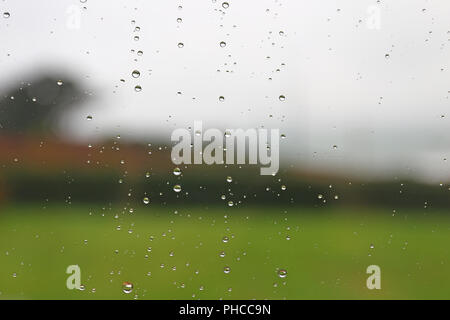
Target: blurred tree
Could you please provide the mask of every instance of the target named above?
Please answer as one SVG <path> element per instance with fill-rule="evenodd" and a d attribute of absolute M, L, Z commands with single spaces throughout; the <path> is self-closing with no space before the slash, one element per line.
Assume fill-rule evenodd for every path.
<path fill-rule="evenodd" d="M 78 104 L 84 100 L 85 96 L 77 82 L 72 77 L 60 77 L 50 74 L 41 74 L 34 77 L 34 80 L 27 82 L 23 82 L 20 86 L 7 90 L 0 100 L 0 134 L 19 134 L 23 135 L 34 134 L 48 135 L 51 134 L 55 124 L 61 113 L 65 112 L 70 108 Z"/>

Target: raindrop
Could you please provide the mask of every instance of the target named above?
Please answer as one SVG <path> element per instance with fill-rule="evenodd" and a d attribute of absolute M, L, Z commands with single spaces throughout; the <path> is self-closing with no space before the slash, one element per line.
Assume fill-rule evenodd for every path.
<path fill-rule="evenodd" d="M 287 271 L 284 269 L 280 269 L 278 272 L 278 276 L 281 278 L 286 278 L 287 274 Z"/>
<path fill-rule="evenodd" d="M 233 181 L 232 177 L 230 176 L 229 175 L 226 179 L 227 182 L 230 183 Z"/>
<path fill-rule="evenodd" d="M 133 284 L 129 282 L 123 282 L 122 287 L 123 292 L 127 294 L 131 293 L 133 290 Z"/>
<path fill-rule="evenodd" d="M 285 101 L 286 99 L 287 98 L 283 95 L 280 95 L 279 98 L 280 101 Z"/>
<path fill-rule="evenodd" d="M 178 42 L 178 48 L 183 48 L 184 46 L 184 44 L 180 42 L 179 44 Z"/>
<path fill-rule="evenodd" d="M 62 86 L 63 85 L 63 81 L 62 80 L 58 80 L 57 83 L 58 86 Z"/>
<path fill-rule="evenodd" d="M 173 188 L 174 191 L 178 193 L 181 191 L 181 186 L 179 185 L 175 185 Z"/>
<path fill-rule="evenodd" d="M 140 85 L 136 85 L 135 87 L 135 91 L 138 92 L 139 92 L 143 89 L 142 88 Z"/>
<path fill-rule="evenodd" d="M 223 102 L 225 100 L 224 96 L 220 96 L 219 99 L 220 102 Z"/>
<path fill-rule="evenodd" d="M 229 3 L 227 2 L 223 2 L 222 5 L 223 8 L 225 9 L 229 8 Z"/>
<path fill-rule="evenodd" d="M 139 78 L 140 76 L 140 72 L 138 70 L 134 70 L 132 73 L 132 77 L 135 78 Z"/>
<path fill-rule="evenodd" d="M 226 274 L 230 273 L 231 270 L 230 267 L 229 268 L 228 266 L 224 268 L 224 273 Z"/>
<path fill-rule="evenodd" d="M 226 46 L 226 42 L 222 41 L 221 43 L 220 41 L 220 47 L 222 47 L 222 48 Z"/>
<path fill-rule="evenodd" d="M 143 199 L 143 203 L 147 205 L 148 204 L 150 203 L 150 199 L 148 197 L 144 197 Z"/>
<path fill-rule="evenodd" d="M 10 13 L 8 12 L 4 12 L 3 15 L 4 18 L 9 18 L 10 17 Z"/>
<path fill-rule="evenodd" d="M 176 176 L 182 175 L 181 174 L 181 170 L 177 167 L 173 170 L 173 174 Z"/>

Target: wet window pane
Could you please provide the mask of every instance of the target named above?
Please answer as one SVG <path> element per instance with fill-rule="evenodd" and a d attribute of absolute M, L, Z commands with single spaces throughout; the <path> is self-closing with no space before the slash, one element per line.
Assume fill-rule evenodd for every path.
<path fill-rule="evenodd" d="M 208 1 L 3 0 L 0 5 L 0 299 L 276 299 L 449 299 L 450 185 L 450 112 L 449 18 L 450 3 L 443 1 L 300 1 L 288 0 Z"/>

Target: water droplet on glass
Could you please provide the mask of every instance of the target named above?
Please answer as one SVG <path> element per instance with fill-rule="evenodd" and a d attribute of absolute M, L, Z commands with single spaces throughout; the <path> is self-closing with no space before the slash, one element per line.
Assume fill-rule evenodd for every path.
<path fill-rule="evenodd" d="M 135 85 L 135 90 L 136 92 L 140 92 L 142 89 L 143 88 L 139 85 L 137 85 L 136 87 Z"/>
<path fill-rule="evenodd" d="M 227 182 L 230 183 L 233 181 L 231 176 L 228 176 L 226 179 Z"/>
<path fill-rule="evenodd" d="M 132 77 L 135 78 L 139 78 L 140 74 L 141 73 L 137 70 L 134 70 L 132 73 Z"/>
<path fill-rule="evenodd" d="M 177 167 L 173 170 L 173 174 L 176 176 L 182 175 L 181 174 L 181 170 Z"/>
<path fill-rule="evenodd" d="M 3 15 L 4 18 L 9 18 L 10 17 L 10 13 L 8 12 L 4 12 Z"/>
<path fill-rule="evenodd" d="M 144 197 L 143 199 L 143 203 L 147 205 L 148 204 L 150 203 L 150 199 L 148 197 Z"/>
<path fill-rule="evenodd" d="M 286 97 L 284 95 L 280 95 L 279 98 L 280 101 L 285 101 Z"/>
<path fill-rule="evenodd" d="M 228 266 L 224 268 L 224 273 L 226 274 L 230 273 L 231 270 L 230 267 L 229 268 Z"/>
<path fill-rule="evenodd" d="M 286 278 L 287 274 L 287 271 L 284 269 L 280 269 L 278 272 L 278 276 L 281 278 Z"/>
<path fill-rule="evenodd" d="M 222 47 L 222 48 L 226 46 L 226 42 L 222 41 L 220 43 L 220 47 Z"/>
<path fill-rule="evenodd" d="M 178 42 L 178 48 L 183 48 L 184 46 L 184 44 L 180 42 L 179 44 Z"/>
<path fill-rule="evenodd" d="M 223 2 L 222 5 L 223 8 L 225 9 L 229 8 L 229 3 L 227 2 Z"/>
<path fill-rule="evenodd" d="M 123 282 L 122 287 L 123 292 L 127 294 L 131 293 L 133 290 L 133 284 L 129 282 Z"/>
<path fill-rule="evenodd" d="M 181 191 L 181 186 L 179 185 L 175 185 L 173 188 L 174 191 L 178 193 Z"/>

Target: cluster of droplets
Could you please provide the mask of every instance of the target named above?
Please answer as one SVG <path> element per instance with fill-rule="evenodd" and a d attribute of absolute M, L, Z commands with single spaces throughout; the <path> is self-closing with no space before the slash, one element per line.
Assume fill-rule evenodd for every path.
<path fill-rule="evenodd" d="M 140 40 L 140 35 L 141 28 L 138 26 L 136 26 L 136 22 L 137 21 L 133 20 L 131 22 L 134 27 L 133 32 L 133 40 L 137 42 L 138 41 Z M 132 78 L 135 79 L 139 79 L 141 75 L 140 71 L 136 69 L 134 69 L 131 73 Z M 140 92 L 142 91 L 142 87 L 139 83 L 134 86 L 134 91 L 136 92 Z M 131 51 L 132 53 L 136 53 L 139 57 L 143 55 L 143 51 L 142 50 L 138 50 L 132 49 Z M 134 61 L 136 62 L 137 60 L 135 57 Z"/>

